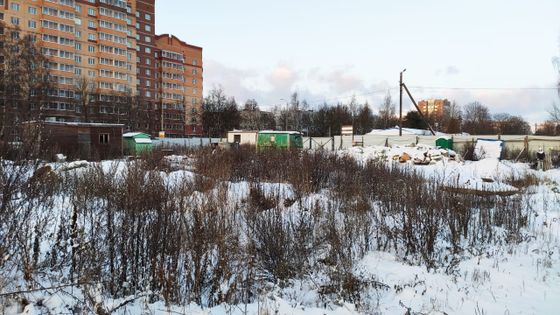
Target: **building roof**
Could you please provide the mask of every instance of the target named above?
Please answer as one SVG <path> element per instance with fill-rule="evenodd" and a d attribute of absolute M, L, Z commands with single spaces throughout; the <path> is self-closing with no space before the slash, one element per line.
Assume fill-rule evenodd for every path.
<path fill-rule="evenodd" d="M 272 134 L 296 134 L 301 135 L 301 132 L 295 131 L 278 131 L 266 130 L 262 130 L 264 131 L 259 131 L 259 133 Z"/>
<path fill-rule="evenodd" d="M 134 138 L 135 143 L 140 144 L 152 144 L 152 140 L 151 139 L 143 138 Z"/>
<path fill-rule="evenodd" d="M 129 132 L 124 134 L 123 133 L 123 138 L 132 138 L 136 137 L 140 135 L 150 138 L 150 135 L 146 134 L 147 133 L 137 132 Z"/>

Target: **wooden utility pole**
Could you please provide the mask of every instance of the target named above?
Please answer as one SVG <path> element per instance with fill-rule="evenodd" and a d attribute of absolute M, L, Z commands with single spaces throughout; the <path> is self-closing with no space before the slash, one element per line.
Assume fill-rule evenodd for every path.
<path fill-rule="evenodd" d="M 422 120 L 425 122 L 432 134 L 433 135 L 435 136 L 435 133 L 433 129 L 420 109 L 417 104 L 407 87 L 403 82 L 401 85 L 401 88 L 404 88 L 408 95 L 410 99 L 414 105 L 418 112 Z"/>
<path fill-rule="evenodd" d="M 399 136 L 402 136 L 402 128 L 403 122 L 402 115 L 402 111 L 403 87 L 403 72 L 407 71 L 404 68 L 400 73 L 400 82 L 399 86 L 400 90 L 399 112 Z"/>

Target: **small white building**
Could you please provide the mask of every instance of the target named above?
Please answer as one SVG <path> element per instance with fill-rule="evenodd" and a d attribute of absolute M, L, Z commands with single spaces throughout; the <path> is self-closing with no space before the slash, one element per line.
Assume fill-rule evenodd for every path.
<path fill-rule="evenodd" d="M 227 135 L 227 142 L 230 143 L 237 143 L 240 145 L 256 145 L 257 143 L 258 131 L 232 130 L 234 131 L 229 131 Z"/>

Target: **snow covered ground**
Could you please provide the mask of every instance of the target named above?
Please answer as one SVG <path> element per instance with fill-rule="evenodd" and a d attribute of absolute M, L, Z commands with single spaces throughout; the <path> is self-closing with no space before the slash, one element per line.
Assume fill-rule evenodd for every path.
<path fill-rule="evenodd" d="M 426 178 L 454 187 L 495 192 L 508 191 L 523 194 L 523 200 L 532 223 L 523 230 L 523 240 L 519 244 L 495 243 L 465 254 L 450 270 L 429 270 L 424 266 L 411 265 L 390 252 L 371 251 L 354 264 L 353 274 L 359 279 L 374 280 L 381 285 L 368 288 L 360 305 L 341 301 L 324 300 L 318 292 L 324 278 L 319 270 L 302 279 L 294 280 L 282 288 L 272 283 L 252 304 L 232 305 L 225 304 L 210 308 L 203 308 L 198 305 L 167 305 L 163 302 L 149 303 L 148 292 L 121 299 L 109 299 L 93 286 L 88 293 L 114 314 L 188 314 L 203 315 L 250 314 L 467 314 L 557 314 L 560 309 L 560 169 L 541 172 L 533 171 L 526 164 L 490 159 L 463 162 L 442 157 L 427 165 L 415 165 L 411 162 L 401 163 L 393 161 L 393 157 L 406 153 L 413 157 L 423 158 L 426 151 L 435 156 L 442 152 L 425 147 L 416 148 L 394 147 L 351 148 L 338 154 L 351 156 L 364 163 L 370 160 L 383 161 L 393 167 L 402 167 L 416 172 Z M 21 298 L 15 299 L 4 297 L 0 311 L 4 314 L 68 314 L 74 311 L 88 313 L 94 310 L 80 308 L 80 303 L 84 298 L 84 288 L 67 287 L 49 290 L 40 290 L 24 294 L 28 304 L 21 303 Z M 191 161 L 184 157 L 170 157 L 172 171 L 160 173 L 167 183 L 173 184 L 195 176 Z M 228 183 L 228 197 L 232 204 L 246 198 L 251 186 L 246 182 Z M 261 187 L 265 195 L 280 191 L 283 199 L 294 197 L 289 184 L 265 183 Z M 79 172 L 88 167 L 88 162 L 52 163 L 54 170 L 60 172 Z M 534 176 L 540 183 L 521 191 L 510 183 L 527 176 Z M 106 161 L 100 165 L 108 171 L 122 172 L 125 162 Z M 306 197 L 307 203 L 328 199 L 328 191 Z M 298 203 L 285 208 L 285 211 L 299 212 Z"/>

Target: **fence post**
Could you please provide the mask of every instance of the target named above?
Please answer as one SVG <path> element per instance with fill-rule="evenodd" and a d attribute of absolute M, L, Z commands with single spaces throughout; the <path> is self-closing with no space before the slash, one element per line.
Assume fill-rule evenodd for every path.
<path fill-rule="evenodd" d="M 530 159 L 529 146 L 529 138 L 526 134 L 524 141 L 524 148 L 526 152 L 527 156 L 528 161 Z"/>
<path fill-rule="evenodd" d="M 312 147 L 312 137 L 310 137 L 308 138 L 309 142 L 309 148 L 311 151 Z"/>
<path fill-rule="evenodd" d="M 335 139 L 333 135 L 331 138 L 331 150 L 334 151 L 335 151 Z"/>

